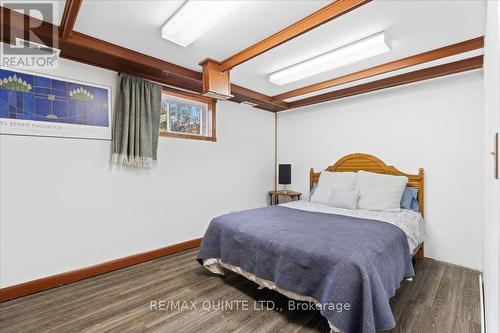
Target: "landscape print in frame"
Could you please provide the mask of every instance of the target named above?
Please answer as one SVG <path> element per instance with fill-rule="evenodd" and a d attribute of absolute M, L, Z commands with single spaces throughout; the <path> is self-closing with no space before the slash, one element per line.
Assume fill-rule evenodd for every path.
<path fill-rule="evenodd" d="M 0 134 L 81 138 L 111 140 L 111 103 L 110 88 L 89 83 L 42 74 L 1 67 L 0 72 Z"/>

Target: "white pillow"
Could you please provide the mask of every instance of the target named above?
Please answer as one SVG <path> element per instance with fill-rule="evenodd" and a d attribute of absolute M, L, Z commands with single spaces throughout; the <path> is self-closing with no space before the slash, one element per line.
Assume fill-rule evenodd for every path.
<path fill-rule="evenodd" d="M 359 195 L 359 190 L 355 190 L 347 191 L 340 190 L 333 188 L 331 194 L 329 201 L 329 205 L 335 207 L 343 208 L 348 209 L 356 209 L 357 207 Z"/>
<path fill-rule="evenodd" d="M 328 204 L 333 187 L 334 188 L 339 190 L 350 191 L 354 190 L 355 179 L 357 174 L 353 172 L 332 172 L 324 171 L 321 172 L 317 187 L 314 193 L 311 197 L 311 202 L 321 203 L 324 204 Z"/>
<path fill-rule="evenodd" d="M 378 211 L 383 211 L 400 210 L 400 205 L 401 195 L 399 191 L 391 191 L 372 189 L 374 190 L 361 190 L 359 193 L 359 199 L 357 204 L 357 208 L 362 209 Z"/>
<path fill-rule="evenodd" d="M 374 173 L 363 171 L 359 171 L 356 176 L 355 186 L 360 192 L 359 194 L 358 209 L 376 210 L 396 210 L 400 209 L 400 202 L 405 188 L 408 182 L 408 178 L 404 176 L 397 176 Z"/>

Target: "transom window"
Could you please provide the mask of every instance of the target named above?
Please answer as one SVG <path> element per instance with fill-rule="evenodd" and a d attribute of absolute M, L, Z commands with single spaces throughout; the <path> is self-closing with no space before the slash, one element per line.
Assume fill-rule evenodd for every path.
<path fill-rule="evenodd" d="M 216 141 L 215 130 L 215 102 L 210 98 L 187 93 L 170 90 L 165 88 L 163 91 L 162 98 L 160 118 L 160 135 L 165 136 L 203 140 Z"/>

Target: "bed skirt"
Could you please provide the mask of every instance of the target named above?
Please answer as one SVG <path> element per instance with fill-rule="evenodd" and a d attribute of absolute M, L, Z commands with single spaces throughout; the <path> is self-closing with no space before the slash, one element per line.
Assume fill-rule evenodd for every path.
<path fill-rule="evenodd" d="M 236 273 L 257 284 L 262 288 L 267 288 L 276 291 L 285 296 L 291 299 L 299 301 L 309 302 L 315 304 L 320 304 L 320 302 L 312 297 L 300 295 L 296 293 L 282 289 L 276 286 L 274 282 L 256 277 L 255 275 L 244 270 L 237 266 L 232 265 L 221 262 L 221 260 L 217 258 L 211 258 L 203 260 L 203 266 L 211 272 L 220 275 L 224 276 L 225 274 L 223 268 L 227 269 Z M 341 331 L 329 322 L 328 323 L 331 329 L 330 333 L 342 333 Z"/>

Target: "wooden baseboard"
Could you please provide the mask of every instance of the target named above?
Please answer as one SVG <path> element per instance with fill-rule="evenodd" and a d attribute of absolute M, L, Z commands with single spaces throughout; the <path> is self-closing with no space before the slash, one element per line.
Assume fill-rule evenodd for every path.
<path fill-rule="evenodd" d="M 172 254 L 178 252 L 194 248 L 200 245 L 202 238 L 195 239 L 172 245 L 146 252 L 125 257 L 92 266 L 55 275 L 3 288 L 0 289 L 0 302 L 4 302 L 13 299 L 60 286 L 119 269 Z"/>

